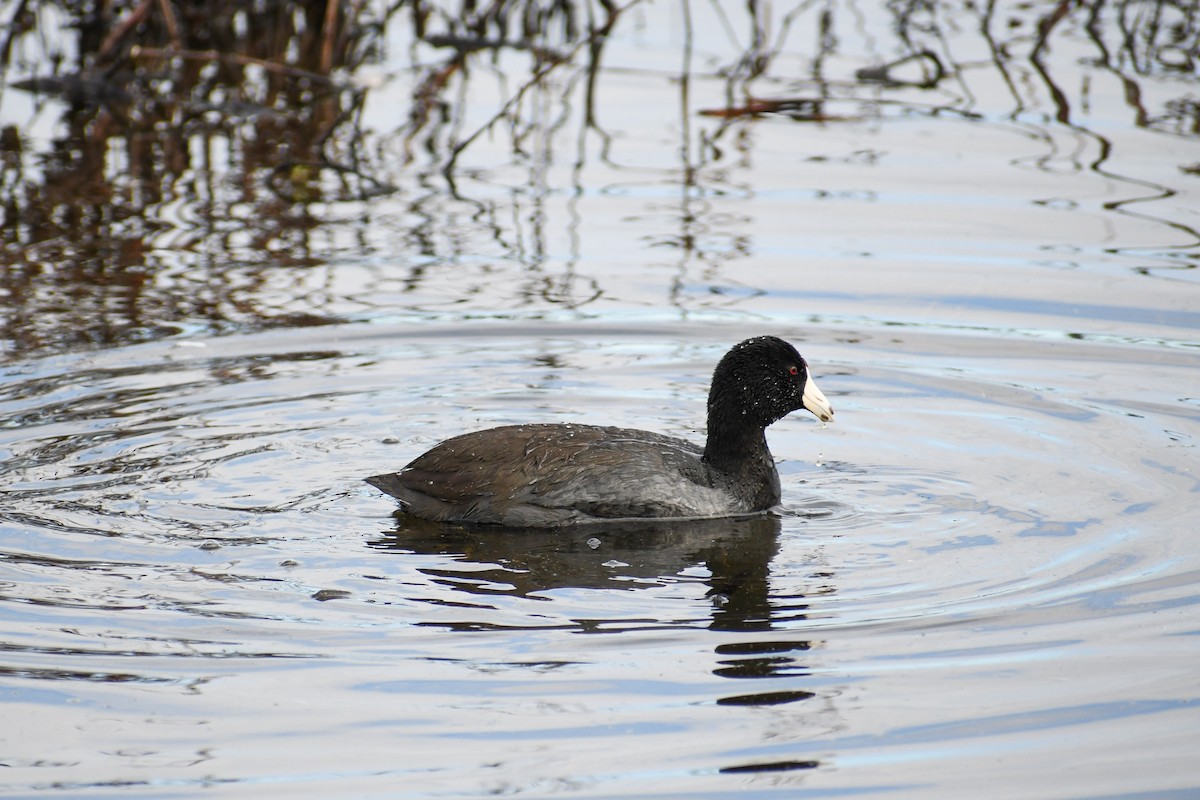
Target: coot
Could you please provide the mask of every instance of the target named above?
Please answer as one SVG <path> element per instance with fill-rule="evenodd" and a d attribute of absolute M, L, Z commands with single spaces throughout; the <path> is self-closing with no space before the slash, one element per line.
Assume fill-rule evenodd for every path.
<path fill-rule="evenodd" d="M 397 472 L 368 477 L 366 481 L 399 500 L 403 512 L 429 520 L 520 527 L 554 527 L 633 518 L 670 518 L 731 516 L 764 511 L 780 503 L 780 479 L 765 439 L 765 428 L 794 410 L 805 408 L 824 421 L 833 421 L 833 408 L 811 378 L 805 361 L 790 344 L 774 336 L 760 336 L 736 344 L 716 366 L 708 398 L 707 441 L 703 448 L 685 440 L 641 430 L 578 424 L 536 424 L 505 426 L 464 434 L 442 442 Z"/>

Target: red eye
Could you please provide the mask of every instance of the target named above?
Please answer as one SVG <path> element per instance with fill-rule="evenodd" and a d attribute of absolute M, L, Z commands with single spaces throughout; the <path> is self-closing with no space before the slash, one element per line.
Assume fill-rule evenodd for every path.
<path fill-rule="evenodd" d="M 799 370 L 798 367 L 793 365 L 789 369 L 789 375 L 795 376 L 799 374 Z"/>

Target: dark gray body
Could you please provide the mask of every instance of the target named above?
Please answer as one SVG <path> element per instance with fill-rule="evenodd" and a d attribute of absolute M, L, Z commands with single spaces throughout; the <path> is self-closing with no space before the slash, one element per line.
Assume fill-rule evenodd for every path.
<path fill-rule="evenodd" d="M 780 480 L 765 438 L 765 428 L 792 411 L 807 408 L 826 422 L 833 419 L 833 408 L 808 376 L 807 364 L 790 344 L 773 336 L 748 339 L 732 347 L 716 366 L 708 398 L 707 439 L 703 448 L 684 440 L 642 430 L 575 424 L 536 424 L 499 427 L 458 436 L 442 442 L 397 472 L 373 476 L 365 480 L 398 499 L 404 512 L 429 520 L 525 527 L 553 527 L 619 519 L 705 518 L 763 512 L 780 502 Z"/>
<path fill-rule="evenodd" d="M 491 523 L 516 527 L 540 527 L 625 518 L 708 517 L 763 511 L 779 503 L 779 478 L 770 454 L 760 465 L 765 473 L 753 492 L 740 491 L 733 477 L 717 472 L 703 458 L 703 449 L 689 441 L 641 430 L 574 424 L 506 426 L 467 434 L 444 441 L 397 472 L 369 477 L 366 481 L 400 500 L 403 510 L 420 517 L 440 521 Z"/>

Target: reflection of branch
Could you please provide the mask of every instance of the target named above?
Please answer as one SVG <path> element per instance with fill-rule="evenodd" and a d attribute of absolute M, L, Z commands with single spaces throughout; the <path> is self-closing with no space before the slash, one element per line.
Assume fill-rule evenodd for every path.
<path fill-rule="evenodd" d="M 163 16 L 164 25 L 167 29 L 168 37 L 173 47 L 178 48 L 182 48 L 182 43 L 177 22 L 169 0 L 158 0 L 160 12 Z"/>
<path fill-rule="evenodd" d="M 837 43 L 833 31 L 833 13 L 827 8 L 821 10 L 818 19 L 818 33 L 817 52 L 812 61 L 812 79 L 824 88 L 826 82 L 823 74 L 825 59 L 835 51 Z"/>
<path fill-rule="evenodd" d="M 772 99 L 748 98 L 744 105 L 734 107 L 701 109 L 698 113 L 703 116 L 728 119 L 776 113 L 786 114 L 796 121 L 817 122 L 843 120 L 849 118 L 826 115 L 823 110 L 824 98 L 794 98 Z"/>
<path fill-rule="evenodd" d="M 111 31 L 98 49 L 96 55 L 96 61 L 103 61 L 125 35 L 148 17 L 152 8 L 154 0 L 144 0 L 126 17 L 123 22 Z"/>
<path fill-rule="evenodd" d="M 481 50 L 499 50 L 505 48 L 528 51 L 541 60 L 554 61 L 565 60 L 566 56 L 553 50 L 537 46 L 525 41 L 510 41 L 502 39 L 490 39 L 472 36 L 461 36 L 446 34 L 432 34 L 424 37 L 424 41 L 432 46 L 440 48 L 448 48 L 456 50 L 460 55 Z"/>
<path fill-rule="evenodd" d="M 569 62 L 589 41 L 590 37 L 583 40 L 571 49 L 563 61 L 548 62 L 538 69 L 530 79 L 518 89 L 516 93 L 486 122 L 472 133 L 454 146 L 449 159 L 443 170 L 447 173 L 451 172 L 455 167 L 458 156 L 480 136 L 498 122 L 506 117 L 510 110 L 522 100 L 526 92 L 541 82 L 547 75 L 561 64 Z"/>
<path fill-rule="evenodd" d="M 599 29 L 594 29 L 561 56 L 561 60 L 552 61 L 542 65 L 490 119 L 468 136 L 453 147 L 450 157 L 443 168 L 443 173 L 448 176 L 455 169 L 458 156 L 477 139 L 505 117 L 523 98 L 528 91 L 539 84 L 546 76 L 560 65 L 568 63 L 585 47 L 590 45 L 596 38 L 606 35 L 616 18 L 626 10 L 643 0 L 631 0 L 620 8 L 609 8 L 609 23 Z"/>
<path fill-rule="evenodd" d="M 280 163 L 271 172 L 268 186 L 281 198 L 293 203 L 316 199 L 318 195 L 314 193 L 309 198 L 302 189 L 322 170 L 328 170 L 343 175 L 352 175 L 371 187 L 358 192 L 357 199 L 364 200 L 397 192 L 397 187 L 389 182 L 377 178 L 369 174 L 356 165 L 348 165 L 335 162 L 327 158 L 315 161 L 292 160 Z M 284 182 L 290 183 L 292 187 L 289 191 Z"/>
<path fill-rule="evenodd" d="M 127 35 L 148 19 L 155 4 L 157 4 L 172 47 L 178 49 L 183 46 L 176 17 L 168 0 L 143 0 L 118 26 L 108 34 L 96 52 L 96 62 L 103 62 Z"/>
<path fill-rule="evenodd" d="M 1039 20 L 1037 41 L 1030 55 L 1030 61 L 1045 83 L 1057 109 L 1056 120 L 1063 124 L 1070 125 L 1070 105 L 1064 93 L 1052 80 L 1042 61 L 1042 53 L 1046 49 L 1048 38 L 1053 30 L 1068 14 L 1073 0 L 1061 0 L 1054 11 Z"/>
<path fill-rule="evenodd" d="M 322 43 L 319 64 L 319 68 L 323 74 L 327 74 L 331 71 L 333 64 L 333 54 L 338 8 L 339 4 L 338 0 L 326 0 L 326 6 L 322 35 Z"/>
<path fill-rule="evenodd" d="M 1091 10 L 1092 11 L 1084 28 L 1101 54 L 1100 63 L 1118 78 L 1123 85 L 1126 102 L 1134 108 L 1136 117 L 1136 124 L 1140 127 L 1146 127 L 1148 123 L 1148 114 L 1141 100 L 1141 93 L 1139 85 L 1112 63 L 1112 59 L 1100 28 L 1100 5 Z M 1136 57 L 1134 57 L 1134 65 L 1136 70 Z"/>
<path fill-rule="evenodd" d="M 924 89 L 934 88 L 945 76 L 946 70 L 937 54 L 929 50 L 922 50 L 879 66 L 862 68 L 856 71 L 856 77 L 859 81 L 882 83 L 894 86 L 911 86 Z M 921 81 L 910 80 L 894 76 L 893 70 L 911 62 L 922 62 L 933 65 L 933 76 L 927 76 Z"/>
<path fill-rule="evenodd" d="M 993 34 L 993 20 L 995 9 L 995 4 L 993 0 L 986 4 L 983 15 L 980 20 L 980 32 L 987 44 L 992 57 L 992 62 L 1013 97 L 1016 107 L 1012 113 L 1013 118 L 1024 110 L 1024 101 L 1010 73 L 1006 62 L 1010 59 L 1007 54 L 998 44 Z"/>
<path fill-rule="evenodd" d="M 403 142 L 404 162 L 408 163 L 412 161 L 412 143 L 415 137 L 428 123 L 432 110 L 436 107 L 439 94 L 451 77 L 461 69 L 463 61 L 462 56 L 455 56 L 450 62 L 426 75 L 419 83 L 413 92 L 413 104 L 410 113 L 410 126 Z"/>
<path fill-rule="evenodd" d="M 593 28 L 593 33 L 589 40 L 589 64 L 585 96 L 585 124 L 591 127 L 598 127 L 594 114 L 595 83 L 599 72 L 601 55 L 603 50 L 602 42 L 606 40 L 616 22 L 620 12 L 610 0 L 599 0 L 607 15 L 604 24 L 597 28 Z"/>
<path fill-rule="evenodd" d="M 245 66 L 257 66 L 271 72 L 294 77 L 301 77 L 331 85 L 334 81 L 327 75 L 271 61 L 233 53 L 224 53 L 213 50 L 206 51 L 180 50 L 169 48 L 144 47 L 136 45 L 130 49 L 130 58 L 145 57 L 167 59 L 178 58 L 187 60 L 229 63 Z"/>
<path fill-rule="evenodd" d="M 1067 15 L 1073 0 L 1061 0 L 1053 11 L 1038 21 L 1038 36 L 1032 52 L 1033 57 L 1038 58 L 1046 46 L 1049 35 L 1053 30 Z"/>
<path fill-rule="evenodd" d="M 16 8 L 14 13 L 6 27 L 8 31 L 8 35 L 0 51 L 0 72 L 7 69 L 13 43 L 16 37 L 23 32 L 23 27 L 17 23 L 25 14 L 28 0 L 20 0 Z"/>

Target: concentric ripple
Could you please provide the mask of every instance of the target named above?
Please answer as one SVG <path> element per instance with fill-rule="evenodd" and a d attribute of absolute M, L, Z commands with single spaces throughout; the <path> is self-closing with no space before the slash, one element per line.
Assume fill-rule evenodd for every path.
<path fill-rule="evenodd" d="M 463 340 L 453 332 L 349 325 L 317 343 L 298 331 L 49 359 L 8 374 L 0 390 L 4 501 L 0 514 L 0 685 L 11 708 L 42 727 L 8 758 L 5 788 L 91 793 L 116 781 L 153 793 L 165 785 L 236 793 L 258 782 L 369 787 L 421 775 L 420 785 L 466 795 L 480 788 L 473 753 L 497 765 L 488 777 L 525 789 L 553 784 L 563 763 L 575 780 L 615 795 L 632 786 L 736 792 L 766 780 L 785 796 L 816 777 L 850 791 L 912 790 L 937 766 L 943 785 L 959 785 L 996 752 L 1018 752 L 1034 773 L 1071 757 L 1075 741 L 1178 751 L 1196 711 L 1191 675 L 1200 561 L 1187 540 L 1196 494 L 1194 404 L 1129 386 L 1184 385 L 1196 366 L 1189 351 L 1002 338 L 990 343 L 939 331 L 791 330 L 839 415 L 833 426 L 794 414 L 768 433 L 784 482 L 784 507 L 763 518 L 501 536 L 391 518 L 392 503 L 359 481 L 462 429 L 532 418 L 600 420 L 698 438 L 710 364 L 741 331 L 506 327 L 462 360 Z M 60 759 L 41 760 L 37 751 L 48 730 L 67 731 Z M 92 742 L 101 735 L 113 743 L 99 758 Z M 306 754 L 302 766 L 284 756 L 295 745 Z"/>

